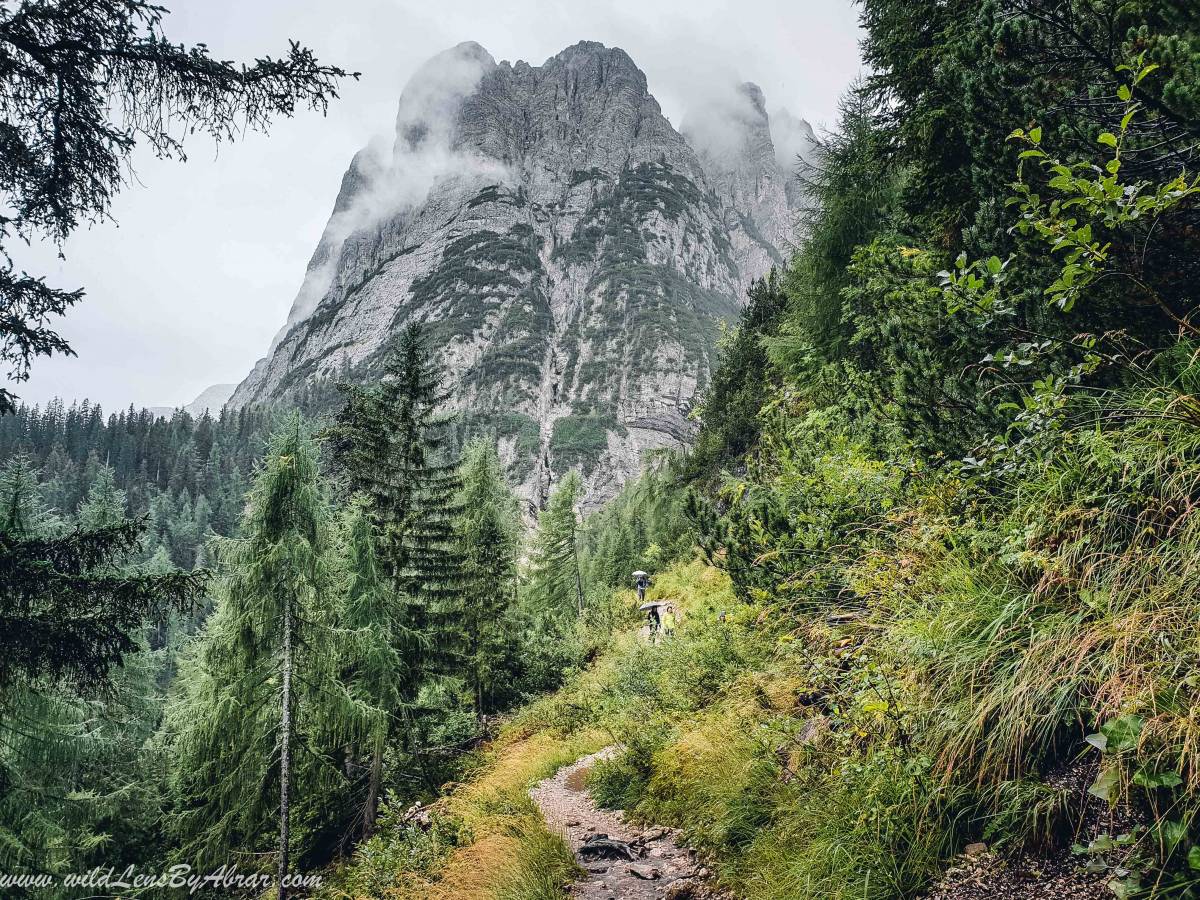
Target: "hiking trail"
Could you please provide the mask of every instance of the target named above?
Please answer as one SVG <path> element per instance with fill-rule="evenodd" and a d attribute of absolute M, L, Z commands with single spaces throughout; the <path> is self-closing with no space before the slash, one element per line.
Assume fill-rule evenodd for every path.
<path fill-rule="evenodd" d="M 531 789 L 530 793 L 550 828 L 564 837 L 587 876 L 571 885 L 569 897 L 587 900 L 716 900 L 720 895 L 707 885 L 708 872 L 694 851 L 679 844 L 676 831 L 660 827 L 641 827 L 628 823 L 620 812 L 597 808 L 585 786 L 586 775 L 596 762 L 614 757 L 617 747 L 609 747 L 566 766 Z"/>

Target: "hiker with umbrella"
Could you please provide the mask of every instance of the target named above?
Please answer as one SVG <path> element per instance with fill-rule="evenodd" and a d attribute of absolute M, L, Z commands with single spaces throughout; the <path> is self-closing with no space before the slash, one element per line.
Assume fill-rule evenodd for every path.
<path fill-rule="evenodd" d="M 646 590 L 650 587 L 652 583 L 648 573 L 644 571 L 639 570 L 634 572 L 632 576 L 635 582 L 635 587 L 637 591 L 639 603 L 644 603 Z"/>
<path fill-rule="evenodd" d="M 662 604 L 653 602 L 645 603 L 645 593 L 652 583 L 648 573 L 644 571 L 639 570 L 632 573 L 639 602 L 639 610 L 646 613 L 648 622 L 650 639 L 652 643 L 661 629 L 662 621 L 660 610 Z"/>
<path fill-rule="evenodd" d="M 663 620 L 662 617 L 662 608 L 665 604 L 658 602 L 651 602 L 640 605 L 639 610 L 646 612 L 648 622 L 650 642 L 653 642 L 662 629 Z"/>

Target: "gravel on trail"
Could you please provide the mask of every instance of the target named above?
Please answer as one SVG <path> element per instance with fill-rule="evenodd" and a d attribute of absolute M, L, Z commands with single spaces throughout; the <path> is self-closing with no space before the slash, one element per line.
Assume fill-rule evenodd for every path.
<path fill-rule="evenodd" d="M 587 876 L 571 886 L 569 896 L 583 900 L 713 900 L 721 896 L 706 885 L 708 873 L 694 851 L 680 845 L 674 830 L 657 827 L 640 827 L 627 822 L 619 811 L 603 810 L 595 805 L 584 784 L 586 774 L 597 761 L 610 758 L 618 751 L 610 747 L 580 759 L 534 787 L 530 792 L 550 828 L 565 838 Z M 627 859 L 621 849 L 625 844 L 633 860 Z"/>

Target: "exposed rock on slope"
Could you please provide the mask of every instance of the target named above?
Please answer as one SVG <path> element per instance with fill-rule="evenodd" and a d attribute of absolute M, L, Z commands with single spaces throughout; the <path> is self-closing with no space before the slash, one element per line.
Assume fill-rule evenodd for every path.
<path fill-rule="evenodd" d="M 207 388 L 194 400 L 185 406 L 184 410 L 195 417 L 202 416 L 206 411 L 214 417 L 219 416 L 221 410 L 231 397 L 236 387 L 232 384 L 216 384 Z"/>
<path fill-rule="evenodd" d="M 638 471 L 646 451 L 685 444 L 692 433 L 688 413 L 707 384 L 719 322 L 735 317 L 747 283 L 779 259 L 790 228 L 785 173 L 777 163 L 760 91 L 743 87 L 749 110 L 727 153 L 697 152 L 662 114 L 641 72 L 623 51 L 584 41 L 537 66 L 497 63 L 476 43 L 463 44 L 429 61 L 402 92 L 393 148 L 370 147 L 355 156 L 284 330 L 234 395 L 234 406 L 279 398 L 316 377 L 369 378 L 403 323 L 423 321 L 442 358 L 465 430 L 495 431 L 511 474 L 534 506 L 543 501 L 550 483 L 571 467 L 582 469 L 592 504 L 605 500 Z"/>

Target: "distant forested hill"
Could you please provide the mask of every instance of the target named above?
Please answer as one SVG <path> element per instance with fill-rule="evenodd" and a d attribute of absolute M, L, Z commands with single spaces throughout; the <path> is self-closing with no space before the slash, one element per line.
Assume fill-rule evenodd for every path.
<path fill-rule="evenodd" d="M 12 465 L 15 460 L 38 481 L 42 501 L 59 517 L 72 519 L 98 480 L 110 476 L 114 487 L 124 493 L 124 513 L 132 518 L 147 517 L 142 554 L 147 560 L 163 550 L 175 566 L 189 570 L 202 562 L 202 544 L 211 534 L 233 535 L 245 502 L 245 494 L 253 468 L 263 454 L 267 432 L 280 415 L 278 408 L 256 407 L 197 417 L 179 409 L 168 418 L 131 406 L 122 412 L 105 414 L 100 405 L 85 401 L 69 403 L 56 399 L 43 407 L 23 405 L 12 415 L 0 418 L 0 461 Z M 321 383 L 297 398 L 297 405 L 311 416 L 329 407 L 335 390 Z"/>

